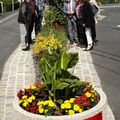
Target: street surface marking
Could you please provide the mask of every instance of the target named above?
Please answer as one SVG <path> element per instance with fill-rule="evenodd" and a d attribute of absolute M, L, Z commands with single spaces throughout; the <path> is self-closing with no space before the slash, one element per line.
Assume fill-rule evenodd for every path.
<path fill-rule="evenodd" d="M 6 16 L 3 20 L 0 20 L 0 24 L 1 23 L 11 18 L 17 14 L 19 14 L 17 13 L 19 12 L 15 13 L 11 15 L 10 14 L 7 18 Z"/>

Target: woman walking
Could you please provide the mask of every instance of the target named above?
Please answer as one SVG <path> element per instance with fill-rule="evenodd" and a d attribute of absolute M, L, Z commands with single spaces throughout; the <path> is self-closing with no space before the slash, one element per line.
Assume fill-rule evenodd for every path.
<path fill-rule="evenodd" d="M 87 46 L 85 50 L 85 51 L 89 51 L 89 50 L 93 49 L 93 45 L 92 34 L 92 29 L 93 29 L 95 25 L 95 21 L 93 11 L 92 13 L 91 3 L 90 5 L 89 0 L 83 0 L 82 13 L 83 25 L 85 28 L 85 32 L 87 40 Z"/>

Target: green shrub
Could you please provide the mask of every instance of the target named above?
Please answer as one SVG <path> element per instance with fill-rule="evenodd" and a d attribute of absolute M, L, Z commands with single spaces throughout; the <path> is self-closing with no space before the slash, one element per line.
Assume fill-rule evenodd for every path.
<path fill-rule="evenodd" d="M 55 7 L 50 7 L 50 8 L 45 10 L 44 13 L 44 15 L 47 26 L 52 27 L 53 24 L 56 23 L 63 25 L 65 24 L 65 20 L 64 16 L 62 12 L 57 10 Z"/>
<path fill-rule="evenodd" d="M 1 0 L 3 3 L 3 8 L 4 12 L 12 11 L 12 0 Z M 19 4 L 17 0 L 13 0 L 14 4 L 14 9 L 15 9 L 19 8 Z"/>
<path fill-rule="evenodd" d="M 52 28 L 45 26 L 42 28 L 41 35 L 46 36 L 50 33 L 54 34 L 56 38 L 60 41 L 63 46 L 66 44 L 67 39 L 66 30 L 65 32 L 65 27 L 61 26 L 60 26 L 57 28 Z"/>

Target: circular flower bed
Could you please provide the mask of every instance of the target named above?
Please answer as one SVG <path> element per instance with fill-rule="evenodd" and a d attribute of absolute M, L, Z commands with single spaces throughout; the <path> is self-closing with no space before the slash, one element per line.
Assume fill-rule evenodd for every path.
<path fill-rule="evenodd" d="M 88 110 L 95 106 L 99 102 L 100 98 L 98 93 L 93 89 L 92 84 L 83 82 L 84 85 L 80 86 L 78 90 L 78 91 L 74 97 L 69 96 L 69 98 L 66 98 L 62 100 L 58 101 L 54 101 L 50 99 L 49 98 L 49 91 L 46 89 L 42 89 L 44 90 L 40 89 L 43 88 L 42 83 L 38 83 L 33 85 L 31 85 L 23 90 L 19 90 L 17 96 L 19 100 L 18 102 L 21 107 L 25 110 L 32 113 L 41 115 L 45 115 L 49 116 L 54 115 L 72 115 L 76 113 L 80 113 L 84 111 Z M 80 82 L 82 82 L 81 80 Z"/>

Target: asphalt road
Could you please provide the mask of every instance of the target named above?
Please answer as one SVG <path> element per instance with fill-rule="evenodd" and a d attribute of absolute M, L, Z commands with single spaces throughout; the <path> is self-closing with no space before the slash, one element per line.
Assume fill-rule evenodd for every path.
<path fill-rule="evenodd" d="M 4 19 L 6 19 L 1 17 L 3 16 L 1 14 L 0 18 L 1 16 L 0 21 L 1 21 L 3 22 L 0 22 L 0 78 L 1 78 L 4 66 L 4 65 L 6 61 L 9 57 L 19 44 L 20 43 L 19 36 L 20 36 L 19 33 L 19 24 L 17 22 L 17 15 L 16 15 L 9 19 L 4 21 L 2 20 Z M 6 17 L 6 15 L 3 15 L 4 16 Z M 9 14 L 11 14 L 10 12 Z"/>
<path fill-rule="evenodd" d="M 116 8 L 114 8 L 104 9 L 103 13 L 101 14 L 107 16 L 101 21 L 97 24 L 97 39 L 99 40 L 98 45 L 93 48 L 96 50 L 92 50 L 91 53 L 95 67 L 100 78 L 103 89 L 105 92 L 107 96 L 108 100 L 108 102 L 112 110 L 116 120 L 120 120 L 120 27 L 118 28 L 119 27 L 115 27 L 120 24 L 120 7 Z"/>

